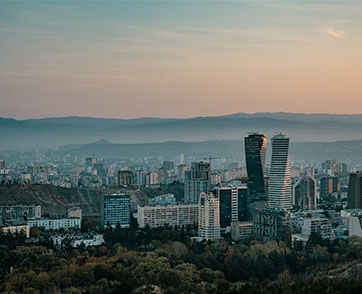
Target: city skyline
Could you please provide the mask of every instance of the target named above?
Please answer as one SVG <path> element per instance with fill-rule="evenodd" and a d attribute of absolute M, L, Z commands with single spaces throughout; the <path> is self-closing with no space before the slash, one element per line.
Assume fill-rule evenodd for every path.
<path fill-rule="evenodd" d="M 2 256 L 0 267 L 0 293 L 48 294 L 111 293 L 202 293 L 206 294 L 265 293 L 333 293 L 362 293 L 362 74 L 362 0 L 118 0 L 0 0 L 0 245 Z"/>
<path fill-rule="evenodd" d="M 113 117 L 118 118 L 153 117 L 188 117 L 225 114 L 239 112 L 274 112 L 279 111 L 317 113 L 359 113 L 361 86 L 360 70 L 362 63 L 360 52 L 362 47 L 361 19 L 362 5 L 359 1 L 340 2 L 328 0 L 316 3 L 301 1 L 176 1 L 166 3 L 162 1 L 104 2 L 41 2 L 1 1 L 0 6 L 0 26 L 1 52 L 0 63 L 1 117 L 26 118 L 69 116 Z"/>

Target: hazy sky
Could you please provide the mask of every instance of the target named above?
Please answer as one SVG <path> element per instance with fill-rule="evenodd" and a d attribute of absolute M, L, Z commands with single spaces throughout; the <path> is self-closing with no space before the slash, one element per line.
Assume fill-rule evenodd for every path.
<path fill-rule="evenodd" d="M 18 118 L 78 115 L 85 116 L 130 118 L 144 116 L 181 117 L 246 112 L 281 111 L 304 112 L 362 113 L 362 1 L 331 0 L 271 1 L 100 1 L 0 1 L 0 116 Z"/>

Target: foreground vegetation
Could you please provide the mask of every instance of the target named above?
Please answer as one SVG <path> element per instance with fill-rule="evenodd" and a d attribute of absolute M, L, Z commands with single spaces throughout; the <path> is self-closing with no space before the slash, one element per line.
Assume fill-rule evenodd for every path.
<path fill-rule="evenodd" d="M 314 234 L 305 247 L 299 246 L 292 248 L 285 242 L 278 242 L 273 241 L 263 244 L 257 241 L 252 241 L 247 244 L 233 244 L 227 240 L 197 243 L 190 238 L 195 232 L 193 227 L 182 229 L 166 227 L 157 229 L 110 229 L 105 232 L 106 246 L 73 249 L 67 245 L 60 249 L 55 249 L 49 241 L 45 239 L 38 244 L 25 245 L 23 236 L 12 236 L 0 235 L 0 250 L 1 254 L 0 273 L 0 293 L 51 294 L 65 293 L 70 294 L 87 293 L 91 294 L 112 293 L 156 293 L 160 291 L 164 293 L 318 293 L 359 293 L 362 288 L 362 239 L 352 238 L 345 240 L 325 241 Z M 158 287 L 142 287 L 153 284 Z"/>

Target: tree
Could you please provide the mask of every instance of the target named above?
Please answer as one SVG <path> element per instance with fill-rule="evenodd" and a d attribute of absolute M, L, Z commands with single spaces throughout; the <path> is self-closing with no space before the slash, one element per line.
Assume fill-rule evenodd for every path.
<path fill-rule="evenodd" d="M 36 289 L 32 288 L 28 288 L 24 289 L 24 290 L 23 294 L 40 294 L 40 291 Z"/>
<path fill-rule="evenodd" d="M 91 219 L 85 217 L 81 219 L 83 220 L 82 221 L 81 228 L 82 232 L 88 232 L 92 229 L 94 228 L 94 223 Z"/>
<path fill-rule="evenodd" d="M 30 237 L 35 238 L 39 238 L 40 236 L 40 232 L 39 228 L 35 227 L 33 227 L 32 229 L 31 227 L 30 233 Z"/>

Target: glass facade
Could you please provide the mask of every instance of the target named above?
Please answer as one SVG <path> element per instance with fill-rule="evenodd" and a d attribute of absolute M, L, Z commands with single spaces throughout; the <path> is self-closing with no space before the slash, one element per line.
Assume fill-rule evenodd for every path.
<path fill-rule="evenodd" d="M 247 221 L 247 202 L 248 190 L 244 188 L 240 187 L 238 190 L 238 220 L 239 222 L 243 221 Z"/>
<path fill-rule="evenodd" d="M 247 187 L 243 186 L 233 186 L 225 186 L 215 187 L 214 192 L 215 195 L 219 200 L 220 227 L 223 228 L 230 227 L 232 222 L 245 221 L 247 220 Z"/>
<path fill-rule="evenodd" d="M 257 133 L 253 133 L 244 138 L 245 148 L 245 154 L 247 170 L 248 178 L 248 194 L 250 203 L 257 201 L 261 201 L 266 200 L 265 188 L 264 177 L 266 146 L 267 140 L 265 136 Z"/>
<path fill-rule="evenodd" d="M 112 227 L 116 227 L 118 224 L 122 227 L 129 227 L 130 223 L 130 196 L 123 194 L 112 194 L 110 195 L 106 195 L 102 197 L 102 212 L 101 210 L 102 224 L 103 226 L 107 226 L 109 223 Z"/>

